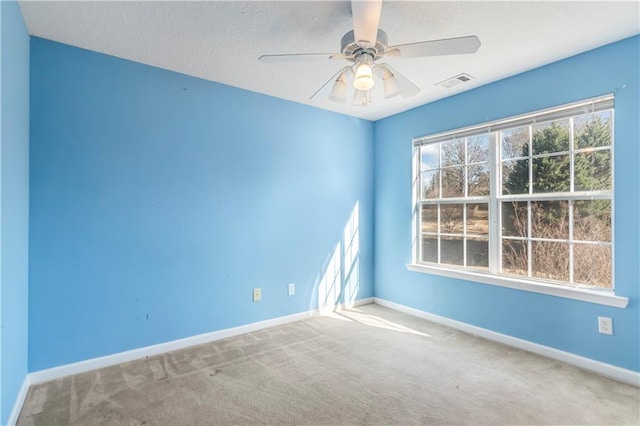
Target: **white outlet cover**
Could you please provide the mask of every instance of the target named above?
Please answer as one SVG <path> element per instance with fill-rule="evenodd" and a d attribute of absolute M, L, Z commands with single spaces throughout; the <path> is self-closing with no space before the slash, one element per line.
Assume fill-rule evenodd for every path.
<path fill-rule="evenodd" d="M 261 301 L 261 288 L 254 288 L 253 291 L 253 301 L 256 302 Z"/>
<path fill-rule="evenodd" d="M 288 295 L 290 296 L 295 295 L 295 283 L 289 283 L 288 286 Z"/>
<path fill-rule="evenodd" d="M 611 318 L 603 317 L 598 317 L 598 331 L 602 334 L 613 335 L 613 327 L 612 320 Z"/>

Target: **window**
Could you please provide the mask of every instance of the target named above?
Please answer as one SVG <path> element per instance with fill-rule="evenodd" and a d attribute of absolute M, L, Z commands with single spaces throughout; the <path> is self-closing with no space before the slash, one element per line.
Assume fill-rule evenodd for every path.
<path fill-rule="evenodd" d="M 613 291 L 613 214 L 613 134 L 614 120 L 613 95 L 534 113 L 414 140 L 413 183 L 414 215 L 414 264 L 523 279 L 531 282 L 598 290 Z"/>

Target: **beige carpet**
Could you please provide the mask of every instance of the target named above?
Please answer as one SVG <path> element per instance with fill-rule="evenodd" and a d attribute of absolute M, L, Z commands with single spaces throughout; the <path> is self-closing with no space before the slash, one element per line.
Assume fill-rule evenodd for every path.
<path fill-rule="evenodd" d="M 367 305 L 329 317 L 319 317 L 70 377 L 31 387 L 19 420 L 18 425 L 199 425 L 222 424 L 409 424 L 639 424 L 640 390 L 579 369 L 563 363 L 497 344 L 376 305 Z"/>

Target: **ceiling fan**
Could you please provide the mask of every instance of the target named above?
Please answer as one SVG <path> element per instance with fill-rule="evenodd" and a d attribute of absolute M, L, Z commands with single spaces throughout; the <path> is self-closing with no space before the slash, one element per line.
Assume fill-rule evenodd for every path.
<path fill-rule="evenodd" d="M 311 96 L 311 100 L 330 83 L 335 82 L 328 98 L 335 102 L 346 103 L 349 87 L 353 86 L 355 91 L 352 97 L 352 104 L 365 106 L 371 103 L 371 89 L 376 85 L 376 79 L 382 82 L 385 99 L 397 96 L 410 97 L 419 93 L 420 89 L 388 64 L 376 62 L 384 57 L 407 58 L 476 53 L 481 43 L 477 36 L 470 36 L 427 41 L 391 46 L 387 46 L 387 34 L 378 28 L 383 0 L 352 0 L 351 4 L 353 20 L 353 30 L 346 33 L 341 39 L 341 53 L 312 53 L 263 55 L 258 58 L 262 62 L 277 62 L 334 59 L 341 59 L 353 63 L 342 68 L 326 83 Z"/>

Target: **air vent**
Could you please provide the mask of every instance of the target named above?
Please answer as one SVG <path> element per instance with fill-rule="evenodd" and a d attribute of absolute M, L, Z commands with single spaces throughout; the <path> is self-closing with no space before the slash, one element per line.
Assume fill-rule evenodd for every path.
<path fill-rule="evenodd" d="M 465 73 L 463 73 L 458 75 L 451 78 L 445 80 L 436 84 L 436 86 L 440 86 L 446 88 L 451 88 L 459 84 L 468 82 L 469 81 L 475 78 L 470 75 Z"/>

